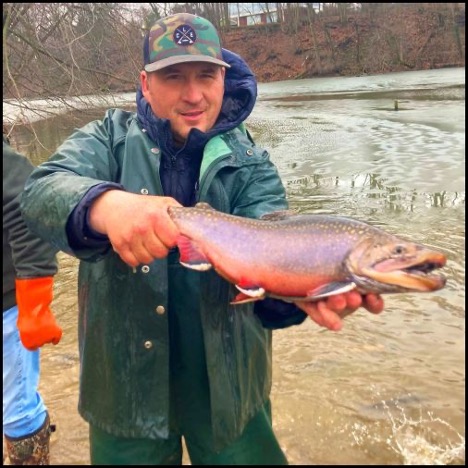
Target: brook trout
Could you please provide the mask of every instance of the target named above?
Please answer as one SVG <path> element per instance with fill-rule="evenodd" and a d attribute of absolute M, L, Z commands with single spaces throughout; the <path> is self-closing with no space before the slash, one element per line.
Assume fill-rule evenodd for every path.
<path fill-rule="evenodd" d="M 212 267 L 224 278 L 234 284 L 241 292 L 231 303 L 249 302 L 262 299 L 268 296 L 291 302 L 298 300 L 312 301 L 355 289 L 361 293 L 377 293 L 428 292 L 445 287 L 446 277 L 432 273 L 446 264 L 446 258 L 444 254 L 422 245 L 406 241 L 368 224 L 349 218 L 325 215 L 296 215 L 286 211 L 273 213 L 258 219 L 244 218 L 219 212 L 205 203 L 198 203 L 194 208 L 169 207 L 169 214 L 181 232 L 178 242 L 181 263 L 188 268 L 204 271 Z"/>

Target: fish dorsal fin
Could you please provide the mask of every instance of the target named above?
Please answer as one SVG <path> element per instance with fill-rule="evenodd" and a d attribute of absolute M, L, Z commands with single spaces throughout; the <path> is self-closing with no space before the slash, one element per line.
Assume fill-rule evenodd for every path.
<path fill-rule="evenodd" d="M 212 206 L 205 202 L 198 202 L 195 206 L 194 208 L 206 210 L 216 211 L 215 210 Z"/>
<path fill-rule="evenodd" d="M 177 238 L 177 243 L 180 253 L 180 263 L 186 267 L 192 269 L 199 271 L 204 271 L 209 270 L 212 266 L 208 259 L 204 254 L 192 240 L 185 236 L 181 235 Z"/>
<path fill-rule="evenodd" d="M 262 215 L 259 219 L 265 221 L 278 221 L 286 219 L 292 216 L 296 216 L 298 215 L 297 211 L 293 210 L 278 210 L 280 211 L 276 211 Z"/>

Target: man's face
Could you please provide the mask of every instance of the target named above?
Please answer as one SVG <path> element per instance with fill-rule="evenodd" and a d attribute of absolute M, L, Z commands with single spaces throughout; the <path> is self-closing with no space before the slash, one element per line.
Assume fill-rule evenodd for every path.
<path fill-rule="evenodd" d="M 140 77 L 143 94 L 157 117 L 169 119 L 171 124 L 171 128 L 176 142 L 183 143 L 186 139 L 190 130 L 195 127 L 205 133 L 213 127 L 220 112 L 224 91 L 224 79 L 225 71 L 224 67 L 204 62 L 193 62 L 173 65 L 151 73 L 142 71 Z"/>

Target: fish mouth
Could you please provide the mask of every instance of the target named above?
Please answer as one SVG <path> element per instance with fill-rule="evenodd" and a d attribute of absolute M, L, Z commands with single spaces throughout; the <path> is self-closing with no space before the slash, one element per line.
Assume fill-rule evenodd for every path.
<path fill-rule="evenodd" d="M 443 288 L 446 283 L 446 278 L 440 274 L 433 274 L 434 270 L 441 268 L 446 264 L 446 258 L 444 254 L 432 251 L 423 251 L 410 258 L 394 258 L 386 259 L 376 263 L 370 268 L 366 268 L 362 271 L 371 278 L 381 283 L 390 284 L 403 289 L 413 291 L 423 291 L 421 292 L 434 291 Z"/>

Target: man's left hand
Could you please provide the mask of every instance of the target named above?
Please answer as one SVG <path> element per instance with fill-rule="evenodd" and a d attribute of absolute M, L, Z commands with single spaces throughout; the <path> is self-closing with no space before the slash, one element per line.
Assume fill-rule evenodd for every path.
<path fill-rule="evenodd" d="M 343 325 L 342 319 L 362 306 L 370 312 L 376 314 L 382 312 L 384 307 L 384 301 L 380 295 L 370 293 L 366 295 L 362 295 L 356 291 L 351 291 L 346 293 L 328 297 L 326 299 L 315 302 L 298 301 L 294 303 L 305 312 L 319 325 L 334 331 L 340 330 Z"/>

